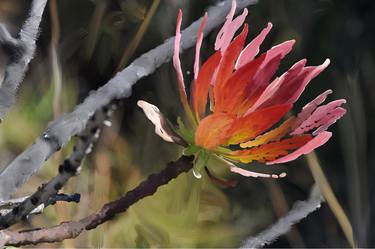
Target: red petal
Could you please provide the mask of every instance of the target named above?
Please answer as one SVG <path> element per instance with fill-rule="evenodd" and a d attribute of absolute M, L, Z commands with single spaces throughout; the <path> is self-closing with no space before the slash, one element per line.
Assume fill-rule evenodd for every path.
<path fill-rule="evenodd" d="M 282 59 L 281 55 L 275 57 L 267 63 L 268 64 L 261 69 L 260 69 L 254 77 L 253 81 L 251 82 L 253 83 L 248 86 L 248 96 L 245 102 L 242 103 L 241 107 L 239 107 L 239 113 L 244 114 L 244 113 L 248 114 L 249 112 L 248 111 L 251 106 L 256 102 L 267 87 L 272 78 L 276 72 L 280 64 L 281 59 Z M 266 57 L 265 61 L 267 59 L 267 55 Z"/>
<path fill-rule="evenodd" d="M 216 69 L 219 64 L 221 59 L 221 54 L 218 50 L 216 53 L 209 57 L 207 61 L 203 64 L 201 68 L 197 78 L 192 84 L 192 103 L 195 114 L 198 120 L 202 117 L 206 109 L 209 87 L 212 81 L 212 78 Z"/>
<path fill-rule="evenodd" d="M 280 62 L 291 50 L 295 41 L 291 40 L 275 46 L 265 53 L 265 58 L 262 64 L 253 78 L 249 81 L 248 88 L 246 91 L 247 96 L 245 101 L 242 102 L 237 108 L 237 114 L 241 115 L 250 113 L 249 109 L 254 105 L 268 86 L 271 79 L 275 73 L 279 66 Z"/>
<path fill-rule="evenodd" d="M 315 77 L 326 68 L 329 64 L 328 58 L 322 65 L 314 67 L 304 67 L 298 75 L 290 74 L 290 77 L 284 79 L 282 84 L 269 100 L 264 103 L 262 107 L 285 103 L 293 103 L 297 100 L 304 90 L 307 84 Z"/>
<path fill-rule="evenodd" d="M 309 72 L 310 72 L 304 80 L 296 89 L 296 91 L 290 91 L 294 93 L 287 101 L 287 103 L 293 103 L 298 100 L 299 97 L 302 93 L 309 82 L 317 76 L 326 68 L 327 68 L 330 63 L 330 59 L 326 59 L 323 64 L 318 66 L 314 66 L 306 67 L 305 69 Z"/>
<path fill-rule="evenodd" d="M 230 129 L 235 119 L 232 115 L 222 114 L 213 114 L 206 117 L 200 122 L 195 134 L 195 142 L 197 145 L 207 149 L 213 149 L 222 144 L 228 139 L 227 133 Z"/>
<path fill-rule="evenodd" d="M 229 79 L 233 72 L 235 63 L 244 45 L 248 30 L 247 25 L 245 25 L 243 30 L 228 47 L 223 56 L 213 82 L 214 86 L 213 90 L 215 103 L 216 101 L 216 96 L 220 97 L 220 92 L 224 86 L 227 80 Z"/>
<path fill-rule="evenodd" d="M 274 106 L 253 112 L 246 116 L 236 119 L 228 133 L 231 136 L 227 143 L 230 144 L 236 144 L 249 141 L 249 140 L 254 138 L 273 126 L 276 123 L 291 109 L 292 105 L 290 104 L 283 105 Z"/>
<path fill-rule="evenodd" d="M 304 66 L 306 62 L 306 58 L 294 64 L 289 70 L 279 77 L 277 78 L 270 84 L 267 87 L 262 93 L 261 95 L 253 105 L 247 111 L 247 113 L 251 113 L 257 109 L 261 106 L 265 107 L 264 103 L 270 100 L 273 96 L 279 89 L 284 82 L 290 80 L 294 78 L 300 73 Z"/>
<path fill-rule="evenodd" d="M 296 136 L 276 142 L 268 143 L 270 144 L 265 144 L 255 148 L 243 150 L 234 151 L 231 155 L 225 157 L 239 161 L 243 163 L 249 163 L 253 161 L 265 162 L 274 160 L 279 157 L 287 155 L 291 150 L 295 150 L 302 147 L 308 143 L 312 139 L 312 135 L 303 135 L 299 136 Z"/>

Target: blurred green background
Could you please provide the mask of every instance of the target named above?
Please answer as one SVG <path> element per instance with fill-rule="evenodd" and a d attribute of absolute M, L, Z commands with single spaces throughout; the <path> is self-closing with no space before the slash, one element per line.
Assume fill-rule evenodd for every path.
<path fill-rule="evenodd" d="M 326 57 L 331 59 L 330 67 L 310 84 L 296 105 L 296 111 L 324 90 L 334 89 L 331 99 L 346 98 L 348 114 L 330 129 L 334 132 L 333 139 L 316 151 L 322 167 L 335 193 L 350 219 L 358 245 L 362 247 L 375 247 L 374 229 L 375 185 L 372 181 L 375 157 L 374 141 L 375 75 L 374 47 L 375 41 L 375 2 L 370 0 L 259 0 L 258 4 L 249 8 L 248 22 L 250 30 L 249 41 L 270 21 L 275 25 L 262 47 L 263 51 L 273 45 L 289 39 L 297 39 L 294 50 L 284 59 L 279 71 L 278 76 L 299 59 L 307 58 L 310 65 L 321 64 Z M 140 0 L 49 0 L 41 26 L 36 55 L 19 91 L 17 103 L 0 127 L 0 169 L 26 148 L 45 128 L 48 122 L 64 112 L 68 112 L 92 90 L 102 85 L 139 55 L 160 44 L 174 33 L 177 11 L 180 7 L 184 13 L 183 28 L 203 15 L 206 8 L 217 1 Z M 285 170 L 289 175 L 282 180 L 246 178 L 230 174 L 218 165 L 216 173 L 228 179 L 239 180 L 235 188 L 223 188 L 212 183 L 207 177 L 198 181 L 190 174 L 185 174 L 160 189 L 156 194 L 141 201 L 113 220 L 75 239 L 42 247 L 237 247 L 246 236 L 257 234 L 288 211 L 295 201 L 306 199 L 310 188 L 314 181 L 305 159 L 301 158 L 284 166 L 253 166 L 260 170 Z M 136 83 L 132 94 L 115 114 L 112 127 L 106 128 L 94 150 L 86 159 L 80 175 L 71 180 L 63 191 L 67 193 L 81 192 L 83 198 L 79 204 L 59 203 L 46 209 L 44 213 L 14 228 L 24 228 L 53 225 L 65 220 L 78 219 L 96 211 L 106 202 L 117 198 L 135 186 L 148 175 L 163 168 L 167 162 L 178 158 L 181 149 L 175 145 L 166 143 L 154 134 L 153 127 L 136 105 L 136 100 L 143 99 L 157 105 L 173 122 L 182 112 L 177 93 L 177 84 L 172 64 L 168 62 L 150 76 Z M 272 247 L 349 247 L 348 243 L 332 211 L 325 203 L 320 210 L 312 214 L 273 244 Z M 13 34 L 17 33 L 28 12 L 30 0 L 0 0 L 0 21 L 6 23 Z M 72 151 L 72 142 L 62 152 L 54 156 L 17 194 L 30 194 L 42 183 L 54 176 L 62 159 Z M 188 49 L 181 57 L 186 79 L 190 83 L 194 56 L 193 49 Z M 207 58 L 212 52 L 217 29 L 203 41 L 202 57 Z"/>

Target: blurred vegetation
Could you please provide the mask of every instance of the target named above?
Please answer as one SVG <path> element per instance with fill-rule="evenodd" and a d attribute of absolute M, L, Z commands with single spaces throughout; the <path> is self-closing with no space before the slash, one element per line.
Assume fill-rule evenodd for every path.
<path fill-rule="evenodd" d="M 309 64 L 320 64 L 327 56 L 332 62 L 331 66 L 310 84 L 298 102 L 297 110 L 325 89 L 333 89 L 335 93 L 332 98 L 347 98 L 348 114 L 333 127 L 334 136 L 330 142 L 317 151 L 320 162 L 336 195 L 350 218 L 358 244 L 362 247 L 375 247 L 375 240 L 371 233 L 374 229 L 375 186 L 371 179 L 374 174 L 374 141 L 375 77 L 374 45 L 375 2 L 370 0 L 259 0 L 259 4 L 249 9 L 250 38 L 255 36 L 270 20 L 275 26 L 262 47 L 263 50 L 287 39 L 297 39 L 295 49 L 282 63 L 279 74 L 301 58 L 308 58 Z M 216 1 L 137 0 L 50 0 L 43 19 L 37 54 L 20 89 L 17 103 L 0 127 L 0 169 L 26 148 L 44 129 L 47 123 L 62 112 L 68 112 L 92 90 L 107 82 L 113 75 L 139 55 L 156 46 L 174 34 L 175 22 L 178 7 L 184 10 L 184 27 L 199 17 Z M 210 162 L 218 175 L 238 180 L 238 187 L 225 189 L 212 183 L 207 177 L 199 181 L 190 174 L 184 174 L 162 188 L 153 196 L 145 199 L 135 205 L 124 214 L 90 232 L 85 233 L 76 239 L 57 244 L 42 246 L 61 247 L 235 247 L 247 236 L 259 232 L 285 213 L 296 200 L 305 199 L 313 180 L 305 159 L 300 159 L 285 166 L 271 166 L 276 170 L 287 170 L 288 176 L 281 180 L 259 180 L 231 175 L 217 162 Z M 85 161 L 80 175 L 69 182 L 63 191 L 69 193 L 77 192 L 83 194 L 80 204 L 60 203 L 46 209 L 44 213 L 17 227 L 51 226 L 61 221 L 80 218 L 100 208 L 102 204 L 118 197 L 135 186 L 150 173 L 160 170 L 166 163 L 178 157 L 179 147 L 166 143 L 154 134 L 152 126 L 135 104 L 140 98 L 157 105 L 173 122 L 182 110 L 178 100 L 175 74 L 169 62 L 153 74 L 137 83 L 131 96 L 116 114 L 112 127 L 106 128 L 93 152 Z M 349 246 L 332 212 L 326 204 L 321 209 L 296 226 L 291 232 L 274 243 L 272 247 L 345 247 Z M 0 20 L 16 33 L 26 16 L 30 0 L 0 0 Z M 59 164 L 72 150 L 72 142 L 63 151 L 48 161 L 40 172 L 17 194 L 30 194 L 43 182 L 55 175 Z M 192 48 L 181 55 L 187 82 L 191 81 L 194 52 Z M 203 42 L 202 55 L 206 59 L 212 52 L 215 33 L 211 33 Z M 256 169 L 267 171 L 267 167 L 255 165 Z"/>

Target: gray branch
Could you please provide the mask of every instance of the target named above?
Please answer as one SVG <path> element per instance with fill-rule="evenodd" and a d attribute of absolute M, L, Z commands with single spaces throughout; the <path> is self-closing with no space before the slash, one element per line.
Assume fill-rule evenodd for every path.
<path fill-rule="evenodd" d="M 25 215 L 20 218 L 28 217 L 30 215 L 34 215 L 39 214 L 43 212 L 44 208 L 50 205 L 54 205 L 57 201 L 62 202 L 76 202 L 76 203 L 80 202 L 80 194 L 76 193 L 72 195 L 62 194 L 55 194 L 49 197 L 49 198 L 46 202 L 36 206 L 30 211 Z M 0 214 L 1 216 L 5 216 L 9 214 L 14 212 L 14 208 L 19 208 L 19 205 L 25 202 L 30 196 L 24 196 L 26 197 L 21 197 L 9 200 L 5 202 L 0 202 Z"/>
<path fill-rule="evenodd" d="M 114 102 L 96 112 L 89 121 L 84 131 L 79 134 L 77 143 L 74 148 L 71 156 L 65 159 L 63 164 L 59 168 L 58 174 L 47 183 L 38 188 L 38 190 L 30 196 L 24 199 L 19 201 L 17 205 L 13 205 L 11 212 L 8 212 L 4 215 L 0 216 L 0 229 L 6 228 L 22 220 L 26 216 L 34 212 L 34 210 L 41 206 L 44 207 L 50 204 L 51 200 L 66 183 L 69 179 L 78 173 L 82 162 L 86 155 L 90 153 L 94 144 L 98 138 L 101 130 L 104 124 L 108 124 L 110 121 L 108 120 L 110 116 L 117 107 L 117 101 Z"/>
<path fill-rule="evenodd" d="M 12 209 L 13 208 L 24 201 L 25 200 L 30 196 L 23 196 L 25 197 L 20 197 L 11 199 L 6 201 L 0 201 L 0 210 L 8 209 Z"/>
<path fill-rule="evenodd" d="M 36 41 L 38 37 L 40 24 L 47 0 L 33 0 L 31 4 L 31 8 L 29 16 L 23 25 L 19 33 L 19 38 L 13 38 L 3 24 L 0 24 L 0 45 L 2 49 L 7 54 L 8 58 L 3 80 L 0 84 L 0 121 L 3 119 L 8 109 L 14 104 L 16 92 L 18 87 L 22 81 L 27 70 L 29 62 L 33 58 L 36 46 Z"/>
<path fill-rule="evenodd" d="M 172 37 L 159 46 L 142 55 L 122 71 L 118 73 L 110 81 L 87 97 L 82 104 L 76 106 L 73 112 L 63 115 L 49 124 L 45 133 L 41 136 L 37 138 L 35 142 L 9 164 L 5 170 L 0 175 L 0 200 L 8 199 L 15 190 L 21 186 L 32 175 L 39 169 L 46 160 L 68 142 L 72 136 L 81 132 L 85 127 L 90 117 L 100 108 L 104 106 L 114 99 L 120 99 L 130 96 L 132 86 L 140 79 L 151 74 L 164 63 L 168 62 L 172 56 L 174 37 Z M 231 1 L 228 0 L 208 10 L 208 19 L 205 26 L 204 34 L 207 34 L 222 23 L 223 23 L 231 5 Z M 188 27 L 182 32 L 181 47 L 181 51 L 193 46 L 195 43 L 197 34 L 202 18 Z M 247 6 L 256 3 L 256 0 L 237 0 L 237 12 Z"/>
<path fill-rule="evenodd" d="M 306 217 L 311 213 L 320 208 L 321 204 L 324 200 L 324 199 L 317 185 L 314 185 L 311 192 L 309 199 L 305 201 L 298 201 L 288 213 L 274 224 L 273 225 L 257 235 L 258 236 L 248 238 L 244 241 L 240 248 L 261 248 L 272 243 L 279 237 L 287 233 L 291 229 L 293 225 L 299 222 Z"/>

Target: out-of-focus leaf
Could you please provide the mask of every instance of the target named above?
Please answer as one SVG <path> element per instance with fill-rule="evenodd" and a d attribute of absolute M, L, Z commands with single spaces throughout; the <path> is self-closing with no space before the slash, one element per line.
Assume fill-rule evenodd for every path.
<path fill-rule="evenodd" d="M 142 21 L 145 18 L 147 6 L 146 6 L 140 2 L 142 1 L 132 0 L 122 0 L 120 4 L 124 14 L 125 12 L 126 14 L 126 18 L 135 23 Z"/>

